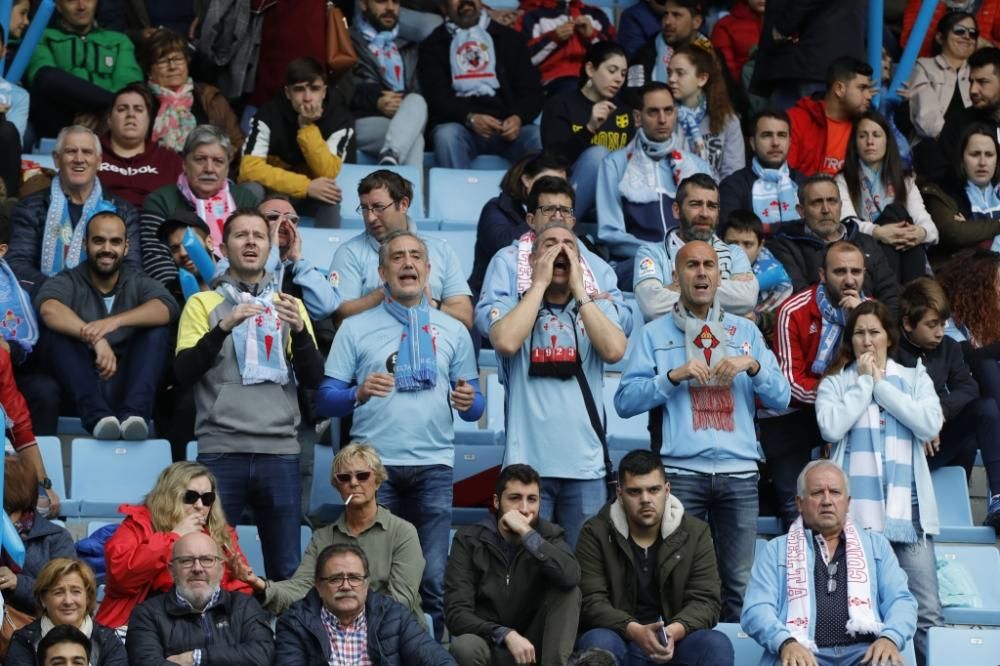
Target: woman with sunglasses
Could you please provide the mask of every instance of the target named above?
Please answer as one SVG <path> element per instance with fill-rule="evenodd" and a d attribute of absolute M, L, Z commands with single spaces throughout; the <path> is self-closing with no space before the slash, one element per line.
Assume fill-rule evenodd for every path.
<path fill-rule="evenodd" d="M 334 459 L 331 482 L 346 504 L 344 511 L 335 522 L 315 531 L 298 568 L 289 580 L 277 582 L 258 577 L 248 567 L 237 573 L 242 579 L 251 585 L 267 610 L 278 615 L 306 595 L 315 583 L 317 557 L 328 546 L 335 544 L 353 544 L 362 548 L 369 559 L 369 589 L 389 595 L 414 611 L 418 618 L 422 618 L 419 589 L 424 567 L 424 560 L 415 527 L 377 504 L 377 491 L 386 478 L 386 471 L 375 449 L 367 444 L 352 443 L 341 450 Z"/>
<path fill-rule="evenodd" d="M 251 593 L 251 588 L 233 575 L 234 565 L 246 566 L 246 560 L 239 547 L 235 530 L 227 524 L 221 503 L 217 501 L 217 481 L 210 471 L 200 463 L 184 461 L 173 464 L 162 471 L 154 487 L 141 505 L 122 505 L 118 511 L 127 516 L 104 547 L 107 567 L 106 592 L 96 617 L 97 623 L 114 628 L 126 625 L 133 608 L 150 596 L 169 590 L 174 583 L 167 563 L 171 560 L 174 543 L 185 534 L 201 531 L 214 538 L 227 560 L 221 583 L 224 590 Z"/>
<path fill-rule="evenodd" d="M 945 14 L 938 24 L 933 46 L 934 56 L 917 59 L 909 84 L 910 118 L 919 136 L 925 138 L 937 138 L 948 119 L 952 120 L 971 104 L 968 58 L 975 52 L 979 35 L 975 17 L 968 12 L 956 11 Z"/>

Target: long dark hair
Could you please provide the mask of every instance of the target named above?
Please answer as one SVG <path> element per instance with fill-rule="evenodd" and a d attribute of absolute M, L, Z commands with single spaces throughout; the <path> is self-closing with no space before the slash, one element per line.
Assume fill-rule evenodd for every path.
<path fill-rule="evenodd" d="M 600 41 L 591 45 L 587 51 L 580 69 L 578 87 L 581 88 L 590 80 L 586 72 L 586 65 L 590 64 L 595 70 L 608 59 L 615 56 L 620 56 L 627 61 L 628 59 L 623 48 L 613 41 Z"/>
<path fill-rule="evenodd" d="M 528 154 L 513 164 L 508 170 L 501 181 L 500 186 L 501 191 L 522 204 L 526 203 L 529 194 L 525 189 L 521 179 L 523 175 L 532 178 L 547 170 L 563 170 L 569 175 L 569 165 L 563 157 L 549 150 Z"/>
<path fill-rule="evenodd" d="M 853 309 L 848 317 L 842 333 L 840 345 L 836 359 L 827 369 L 823 376 L 830 376 L 838 373 L 856 360 L 853 345 L 853 332 L 859 318 L 864 315 L 873 315 L 878 318 L 887 335 L 887 358 L 889 352 L 897 346 L 899 333 L 895 320 L 887 306 L 877 300 L 866 300 Z"/>
<path fill-rule="evenodd" d="M 692 43 L 677 48 L 671 57 L 682 55 L 686 57 L 693 66 L 697 74 L 704 74 L 709 77 L 703 91 L 706 97 L 707 114 L 710 120 L 710 130 L 714 135 L 722 132 L 729 117 L 736 115 L 728 93 L 720 64 L 716 56 L 703 47 Z"/>
<path fill-rule="evenodd" d="M 867 110 L 856 119 L 847 146 L 842 174 L 844 176 L 850 197 L 856 211 L 861 214 L 861 160 L 857 145 L 857 137 L 861 123 L 866 120 L 873 122 L 881 127 L 886 137 L 886 151 L 879 174 L 879 179 L 887 191 L 892 190 L 894 200 L 906 202 L 906 186 L 905 179 L 909 174 L 904 168 L 896 140 L 888 121 L 882 114 L 874 110 Z"/>

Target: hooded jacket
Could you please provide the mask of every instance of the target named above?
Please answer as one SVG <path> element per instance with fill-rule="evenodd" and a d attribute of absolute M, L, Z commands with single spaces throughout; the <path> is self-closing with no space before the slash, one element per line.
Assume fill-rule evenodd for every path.
<path fill-rule="evenodd" d="M 685 514 L 680 500 L 670 494 L 660 525 L 660 535 L 663 540 L 657 555 L 657 577 L 664 621 L 681 623 L 688 633 L 701 629 L 710 629 L 718 623 L 721 607 L 721 583 L 716 563 L 714 544 L 707 524 Z M 603 507 L 599 514 L 586 522 L 579 535 L 576 550 L 581 570 L 580 586 L 583 598 L 580 621 L 581 631 L 597 628 L 608 628 L 623 636 L 628 623 L 638 621 L 634 614 L 638 603 L 638 584 L 637 565 L 628 542 L 629 530 L 627 517 L 619 499 Z"/>

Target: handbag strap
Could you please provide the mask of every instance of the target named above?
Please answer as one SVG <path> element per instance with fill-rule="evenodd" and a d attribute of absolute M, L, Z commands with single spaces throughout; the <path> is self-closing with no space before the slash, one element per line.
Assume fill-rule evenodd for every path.
<path fill-rule="evenodd" d="M 574 369 L 574 375 L 579 385 L 587 412 L 593 429 L 597 435 L 602 447 L 606 477 L 609 481 L 614 478 L 614 470 L 609 451 L 605 428 L 580 362 L 579 358 Z"/>

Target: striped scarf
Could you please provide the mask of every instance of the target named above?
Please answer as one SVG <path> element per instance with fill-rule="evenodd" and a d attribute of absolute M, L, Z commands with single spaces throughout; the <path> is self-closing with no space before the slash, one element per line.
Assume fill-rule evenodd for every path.
<path fill-rule="evenodd" d="M 403 326 L 400 343 L 393 374 L 396 389 L 402 392 L 411 392 L 432 389 L 436 386 L 437 374 L 436 345 L 430 322 L 430 309 L 426 296 L 422 296 L 420 304 L 413 307 L 406 307 L 393 298 L 387 287 L 383 286 L 384 292 L 383 306 L 390 315 Z"/>
<path fill-rule="evenodd" d="M 839 346 L 846 321 L 846 314 L 839 304 L 830 302 L 827 295 L 824 283 L 817 285 L 815 297 L 816 303 L 822 318 L 822 325 L 820 341 L 815 358 L 811 366 L 812 372 L 819 376 L 824 373 L 832 360 Z"/>
<path fill-rule="evenodd" d="M 289 381 L 288 366 L 285 357 L 282 335 L 282 322 L 273 302 L 275 291 L 272 275 L 267 275 L 257 296 L 239 289 L 224 279 L 216 289 L 233 307 L 242 303 L 257 303 L 265 309 L 263 313 L 246 319 L 231 330 L 239 370 L 243 386 L 271 382 L 284 385 Z"/>
<path fill-rule="evenodd" d="M 704 95 L 700 95 L 699 104 L 693 108 L 681 103 L 677 108 L 677 120 L 683 130 L 689 151 L 707 161 L 709 160 L 709 153 L 701 128 L 701 124 L 707 114 L 707 101 Z"/>

